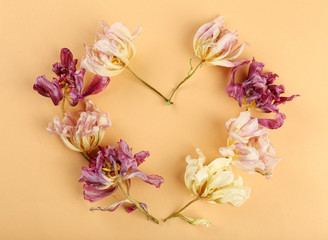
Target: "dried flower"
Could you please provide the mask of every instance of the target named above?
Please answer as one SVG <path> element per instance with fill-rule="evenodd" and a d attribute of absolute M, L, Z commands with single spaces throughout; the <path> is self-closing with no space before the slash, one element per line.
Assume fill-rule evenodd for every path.
<path fill-rule="evenodd" d="M 231 159 L 229 158 L 218 158 L 216 159 L 206 166 L 203 165 L 206 160 L 205 155 L 197 148 L 196 150 L 199 156 L 199 159 L 192 159 L 189 155 L 186 159 L 188 164 L 186 168 L 185 177 L 185 183 L 188 189 L 201 198 L 209 202 L 214 203 L 226 203 L 228 202 L 236 206 L 240 206 L 249 198 L 250 188 L 243 186 L 243 182 L 241 177 L 238 177 L 234 182 L 234 175 L 231 170 L 231 165 L 230 167 Z"/>
<path fill-rule="evenodd" d="M 63 99 L 63 93 L 61 88 L 57 79 L 54 78 L 52 82 L 48 81 L 44 75 L 41 76 L 37 77 L 37 78 L 34 85 L 33 84 L 33 89 L 36 91 L 41 95 L 46 97 L 50 97 L 54 104 L 54 105 L 58 105 L 61 100 Z"/>
<path fill-rule="evenodd" d="M 258 172 L 270 179 L 274 168 L 281 159 L 275 156 L 275 150 L 269 139 L 269 134 L 266 128 L 258 124 L 258 118 L 252 118 L 250 112 L 246 111 L 247 112 L 241 112 L 239 117 L 230 119 L 226 124 L 226 126 L 229 132 L 228 147 L 221 147 L 220 152 L 224 157 L 232 158 L 232 164 L 239 168 L 244 170 L 251 174 Z"/>
<path fill-rule="evenodd" d="M 86 46 L 86 57 L 82 59 L 81 66 L 85 68 L 88 71 L 103 76 L 114 76 L 118 74 L 123 71 L 125 67 L 129 64 L 130 60 L 135 56 L 136 49 L 133 40 L 140 34 L 141 30 L 141 26 L 139 25 L 132 34 L 124 24 L 120 22 L 116 22 L 110 28 L 106 22 L 102 21 L 100 24 L 99 31 L 96 37 L 95 45 L 91 46 Z"/>
<path fill-rule="evenodd" d="M 81 111 L 79 114 L 79 118 L 75 119 L 69 112 L 66 112 L 64 116 L 63 122 L 61 123 L 58 116 L 55 117 L 53 123 L 49 123 L 48 128 L 47 127 L 48 132 L 56 135 L 60 137 L 64 144 L 70 149 L 75 151 L 84 152 L 88 153 L 89 152 L 96 148 L 103 138 L 105 133 L 105 130 L 109 128 L 111 124 L 108 114 L 100 112 L 98 108 L 93 104 L 91 100 L 86 100 L 85 102 L 86 106 L 85 111 Z"/>
<path fill-rule="evenodd" d="M 263 127 L 259 126 L 258 122 L 256 118 L 252 118 L 250 112 L 248 111 L 244 111 L 246 112 L 241 112 L 238 118 L 231 118 L 231 119 L 227 121 L 225 125 L 229 133 L 228 143 L 228 147 L 229 146 L 238 141 L 243 143 L 247 143 L 250 139 L 254 137 L 259 136 L 267 132 L 267 129 Z"/>
<path fill-rule="evenodd" d="M 33 84 L 33 89 L 39 92 L 42 96 L 50 97 L 55 105 L 58 105 L 60 101 L 64 98 L 68 98 L 70 105 L 75 106 L 86 97 L 90 95 L 96 94 L 104 90 L 107 86 L 110 80 L 108 77 L 101 76 L 95 75 L 90 85 L 88 85 L 82 92 L 83 86 L 83 80 L 85 73 L 85 69 L 76 70 L 77 59 L 73 60 L 73 56 L 70 50 L 66 48 L 62 48 L 60 54 L 61 62 L 53 64 L 53 71 L 57 76 L 57 78 L 54 77 L 52 82 L 46 79 L 44 75 L 38 77 L 34 85 Z"/>
<path fill-rule="evenodd" d="M 121 140 L 118 144 L 118 147 L 107 146 L 104 148 L 101 147 L 97 154 L 97 156 L 90 161 L 89 168 L 83 167 L 80 182 L 85 182 L 84 189 L 84 198 L 92 202 L 97 201 L 115 192 L 121 182 L 125 184 L 130 188 L 130 180 L 135 177 L 139 177 L 144 181 L 150 184 L 154 185 L 158 188 L 164 182 L 163 178 L 157 175 L 147 175 L 136 168 L 149 156 L 149 152 L 145 151 L 141 151 L 133 156 L 131 150 L 125 141 Z"/>
<path fill-rule="evenodd" d="M 269 113 L 271 112 L 276 113 L 275 119 L 260 119 L 258 120 L 260 124 L 271 129 L 276 129 L 282 126 L 286 117 L 284 114 L 279 112 L 278 105 L 283 104 L 287 102 L 292 100 L 299 95 L 293 95 L 289 97 L 285 97 L 279 96 L 285 92 L 285 87 L 282 85 L 277 85 L 273 84 L 273 83 L 278 75 L 271 72 L 263 73 L 264 63 L 256 62 L 254 58 L 249 67 L 249 71 L 246 80 L 241 83 L 235 83 L 235 74 L 239 68 L 250 63 L 250 61 L 246 61 L 237 66 L 232 70 L 231 81 L 227 86 L 226 91 L 230 97 L 234 98 L 238 101 L 240 106 L 244 106 L 250 108 L 254 108 L 262 112 Z"/>
<path fill-rule="evenodd" d="M 246 43 L 242 43 L 239 47 L 235 48 L 238 42 L 238 36 L 236 31 L 232 32 L 225 28 L 225 25 L 223 24 L 224 18 L 223 16 L 219 16 L 212 21 L 201 26 L 198 30 L 194 38 L 193 43 L 195 55 L 205 62 L 211 65 L 215 65 L 227 67 L 233 67 L 241 63 L 244 60 L 235 60 L 242 52 Z"/>

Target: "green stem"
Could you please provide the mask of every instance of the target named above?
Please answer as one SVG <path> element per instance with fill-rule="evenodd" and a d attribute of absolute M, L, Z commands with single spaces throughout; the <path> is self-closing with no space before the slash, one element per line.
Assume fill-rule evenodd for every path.
<path fill-rule="evenodd" d="M 86 154 L 88 153 L 85 153 L 81 152 L 81 153 L 85 159 L 89 162 L 90 162 L 89 158 Z"/>
<path fill-rule="evenodd" d="M 149 211 L 147 211 L 140 205 L 138 201 L 137 201 L 133 198 L 125 191 L 120 183 L 118 183 L 118 185 L 119 187 L 127 198 L 129 200 L 144 214 L 148 217 L 147 218 L 151 219 L 153 221 L 157 224 L 159 224 L 159 220 L 158 220 L 154 217 L 147 212 Z"/>
<path fill-rule="evenodd" d="M 146 82 L 141 78 L 127 66 L 126 68 L 140 81 L 145 85 L 148 87 L 160 96 L 169 104 L 173 104 L 172 102 L 156 89 Z"/>
<path fill-rule="evenodd" d="M 66 99 L 65 95 L 64 95 L 61 107 L 63 117 L 64 117 L 65 109 L 65 99 Z"/>
<path fill-rule="evenodd" d="M 169 216 L 165 219 L 164 218 L 164 222 L 165 222 L 170 219 L 176 217 L 181 217 L 180 213 L 193 203 L 201 199 L 201 198 L 199 195 L 198 197 L 194 199 L 189 202 L 183 207 L 179 210 Z"/>
<path fill-rule="evenodd" d="M 182 84 L 186 82 L 190 77 L 194 75 L 194 74 L 201 65 L 202 65 L 203 61 L 201 60 L 200 62 L 193 71 L 186 76 L 177 86 L 173 91 L 168 101 L 168 102 L 172 102 L 171 101 L 176 92 Z"/>

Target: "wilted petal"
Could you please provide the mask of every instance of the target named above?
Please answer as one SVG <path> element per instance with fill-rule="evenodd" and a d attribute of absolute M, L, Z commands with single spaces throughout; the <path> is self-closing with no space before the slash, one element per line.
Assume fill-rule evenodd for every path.
<path fill-rule="evenodd" d="M 129 174 L 128 175 L 126 179 L 130 179 L 136 177 L 140 178 L 147 183 L 151 184 L 152 185 L 156 186 L 156 188 L 159 188 L 164 181 L 164 180 L 161 176 L 155 175 L 147 175 L 144 173 L 138 170 L 134 170 Z"/>
<path fill-rule="evenodd" d="M 257 118 L 252 118 L 250 112 L 248 111 L 244 111 L 246 112 L 241 112 L 238 118 L 233 118 L 227 121 L 226 123 L 226 127 L 229 133 L 228 146 L 232 145 L 237 141 L 244 143 L 247 143 L 249 140 L 251 138 L 262 135 L 267 133 L 267 129 L 263 128 L 264 127 L 259 126 Z"/>
<path fill-rule="evenodd" d="M 194 50 L 195 55 L 205 62 L 210 65 L 222 66 L 227 67 L 233 67 L 241 63 L 242 60 L 232 61 L 235 59 L 242 53 L 245 43 L 233 50 L 238 42 L 238 36 L 236 31 L 232 32 L 226 29 L 223 23 L 224 17 L 220 16 L 209 23 L 207 23 L 200 27 L 195 35 L 193 42 Z"/>
<path fill-rule="evenodd" d="M 96 94 L 102 91 L 106 88 L 110 81 L 111 80 L 107 77 L 96 75 L 95 75 L 92 81 L 86 88 L 83 92 L 83 97 Z"/>
<path fill-rule="evenodd" d="M 139 25 L 136 30 L 132 35 L 124 24 L 120 22 L 115 23 L 109 27 L 108 24 L 103 21 L 100 24 L 99 29 L 94 46 L 90 47 L 86 46 L 86 57 L 81 61 L 81 66 L 87 69 L 87 71 L 103 76 L 114 76 L 122 72 L 129 63 L 134 56 L 136 51 L 135 46 L 133 40 L 137 37 L 141 30 Z"/>
<path fill-rule="evenodd" d="M 72 74 L 76 71 L 77 58 L 73 60 L 73 56 L 71 52 L 68 48 L 62 48 L 61 50 L 60 57 L 61 61 L 62 62 L 53 64 L 53 72 L 59 77 L 64 78 L 69 77 L 67 78 L 72 78 Z"/>
<path fill-rule="evenodd" d="M 266 113 L 270 113 L 272 112 L 276 113 L 276 120 L 270 119 L 259 119 L 259 123 L 271 129 L 276 129 L 282 126 L 284 119 L 284 115 L 279 114 L 279 110 L 278 105 L 283 104 L 287 102 L 292 100 L 299 95 L 293 95 L 289 97 L 285 97 L 281 96 L 285 91 L 285 87 L 282 85 L 277 85 L 273 84 L 278 75 L 271 72 L 263 73 L 264 64 L 260 62 L 256 62 L 254 58 L 249 67 L 249 71 L 247 76 L 245 80 L 241 83 L 235 83 L 235 75 L 237 70 L 242 66 L 250 62 L 244 62 L 232 70 L 231 78 L 231 82 L 227 85 L 226 90 L 229 96 L 237 100 L 240 106 L 248 108 L 254 108 L 259 111 Z"/>
<path fill-rule="evenodd" d="M 33 84 L 33 89 L 43 96 L 48 97 L 50 97 L 54 104 L 54 105 L 58 105 L 60 101 L 63 97 L 63 93 L 61 88 L 58 82 L 58 80 L 54 79 L 53 82 L 50 82 L 50 81 L 46 79 L 45 75 L 42 75 L 37 78 L 34 85 Z"/>
<path fill-rule="evenodd" d="M 79 181 L 80 182 L 94 183 L 98 183 L 106 185 L 108 185 L 108 181 L 107 180 L 103 178 L 103 176 L 99 174 L 99 173 L 85 167 L 82 167 L 82 175 Z"/>
<path fill-rule="evenodd" d="M 196 220 L 192 218 L 185 216 L 181 214 L 178 214 L 177 217 L 181 218 L 188 222 L 189 224 L 196 225 L 202 225 L 208 227 L 214 226 L 213 225 L 210 220 L 204 218 L 196 219 Z"/>
<path fill-rule="evenodd" d="M 130 200 L 126 199 L 127 200 L 123 200 L 112 204 L 107 207 L 94 207 L 90 208 L 91 211 L 95 210 L 108 211 L 112 212 L 114 211 L 123 204 L 126 203 L 133 203 Z"/>
<path fill-rule="evenodd" d="M 86 152 L 90 152 L 100 144 L 100 142 L 104 136 L 105 132 L 111 125 L 110 119 L 108 114 L 100 112 L 89 99 L 86 102 L 86 110 L 80 112 L 80 115 L 78 119 L 74 119 L 70 113 L 65 113 L 64 118 L 61 124 L 58 117 L 54 117 L 54 124 L 50 123 L 47 130 L 50 133 L 58 135 L 68 148 L 75 151 Z"/>
<path fill-rule="evenodd" d="M 125 208 L 128 213 L 130 213 L 136 210 L 138 208 L 134 205 L 130 206 L 126 206 Z M 147 211 L 148 211 L 148 208 L 146 204 L 144 203 L 139 202 L 140 206 Z"/>
<path fill-rule="evenodd" d="M 83 185 L 83 189 L 84 199 L 89 201 L 91 202 L 95 202 L 105 197 L 110 195 L 116 191 L 117 187 L 117 186 L 105 189 L 97 189 L 93 186 L 88 184 Z"/>
<path fill-rule="evenodd" d="M 221 203 L 223 204 L 228 202 L 237 207 L 242 205 L 245 201 L 249 199 L 250 189 L 249 187 L 243 187 L 242 185 L 242 181 L 241 177 L 238 177 L 238 178 L 233 185 L 222 189 L 218 190 L 213 198 L 215 199 L 215 197 L 220 196 L 219 198 L 215 200 L 216 202 Z"/>
<path fill-rule="evenodd" d="M 285 114 L 281 113 L 279 113 L 275 115 L 275 119 L 258 119 L 259 124 L 270 129 L 277 129 L 281 127 L 283 125 L 284 121 L 286 118 Z"/>
<path fill-rule="evenodd" d="M 238 202 L 242 193 L 244 193 L 246 188 L 242 187 L 242 182 L 240 182 L 239 178 L 234 182 L 234 176 L 232 172 L 230 167 L 231 157 L 227 157 L 225 158 L 218 158 L 213 161 L 207 166 L 203 166 L 203 164 L 187 166 L 185 176 L 185 182 L 187 187 L 195 194 L 209 202 L 214 203 L 224 203 L 229 202 L 235 205 L 241 204 L 241 201 Z M 226 149 L 226 150 L 230 156 L 230 150 Z M 188 157 L 189 163 L 194 161 L 190 161 L 190 157 Z M 237 190 L 231 188 L 233 187 L 238 188 Z M 205 158 L 205 157 L 200 155 L 200 158 Z M 232 190 L 236 190 L 233 193 Z"/>
<path fill-rule="evenodd" d="M 147 151 L 142 151 L 140 152 L 135 154 L 134 157 L 137 161 L 137 164 L 138 166 L 146 160 L 144 159 L 150 156 L 150 153 Z"/>

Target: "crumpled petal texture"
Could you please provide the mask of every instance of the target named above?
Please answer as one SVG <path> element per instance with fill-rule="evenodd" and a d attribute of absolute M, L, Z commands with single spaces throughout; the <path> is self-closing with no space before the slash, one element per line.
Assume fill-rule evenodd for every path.
<path fill-rule="evenodd" d="M 292 100 L 299 95 L 293 95 L 289 97 L 285 97 L 281 96 L 285 91 L 285 87 L 282 85 L 277 85 L 273 84 L 273 83 L 278 75 L 271 72 L 263 73 L 264 64 L 260 62 L 256 62 L 254 58 L 251 64 L 250 61 L 245 61 L 237 66 L 232 70 L 231 77 L 231 82 L 227 85 L 226 90 L 229 96 L 237 100 L 240 106 L 246 107 L 253 108 L 265 113 L 270 113 L 272 112 L 276 114 L 274 119 L 259 119 L 259 123 L 264 126 L 271 129 L 275 129 L 280 128 L 283 124 L 286 117 L 284 114 L 279 112 L 278 105 L 283 104 L 287 102 Z M 249 64 L 250 62 L 248 75 L 245 80 L 241 83 L 235 83 L 235 75 L 238 70 L 243 66 Z"/>
<path fill-rule="evenodd" d="M 140 25 L 136 28 L 132 34 L 124 24 L 120 22 L 115 22 L 112 26 L 108 26 L 107 22 L 101 21 L 98 33 L 96 37 L 95 44 L 92 46 L 85 46 L 86 52 L 86 56 L 82 59 L 81 66 L 90 72 L 103 76 L 113 76 L 117 75 L 124 70 L 124 69 L 135 55 L 136 51 L 135 45 L 133 41 L 141 32 L 141 27 Z"/>
<path fill-rule="evenodd" d="M 194 37 L 193 43 L 194 51 L 195 55 L 201 59 L 204 62 L 210 65 L 213 65 L 227 67 L 233 67 L 239 64 L 245 60 L 235 60 L 242 52 L 246 43 L 243 43 L 237 47 L 238 41 L 238 36 L 236 31 L 232 32 L 225 28 L 225 25 L 223 24 L 224 18 L 223 16 L 219 16 L 212 21 L 201 26 L 198 30 Z"/>
<path fill-rule="evenodd" d="M 231 162 L 231 158 L 218 158 L 213 161 L 209 164 L 204 166 L 206 159 L 205 155 L 197 147 L 196 151 L 200 157 L 197 159 L 192 159 L 191 156 L 187 156 L 186 160 L 188 164 L 186 168 L 185 177 L 185 183 L 188 189 L 197 195 L 209 202 L 214 203 L 226 203 L 228 202 L 236 206 L 242 205 L 249 197 L 250 192 L 250 188 L 243 186 L 241 177 L 238 177 L 237 180 L 234 180 L 234 175 L 232 172 L 230 164 Z"/>
<path fill-rule="evenodd" d="M 163 177 L 156 175 L 147 175 L 136 168 L 149 156 L 149 152 L 143 151 L 132 156 L 132 151 L 125 141 L 121 140 L 118 144 L 118 147 L 111 146 L 101 147 L 97 154 L 97 156 L 90 159 L 89 168 L 82 167 L 82 174 L 80 182 L 85 182 L 84 189 L 84 198 L 92 202 L 97 201 L 115 192 L 120 182 L 126 182 L 135 177 L 139 177 L 146 182 L 155 186 L 158 188 L 164 181 Z"/>
<path fill-rule="evenodd" d="M 59 136 L 66 146 L 72 150 L 82 152 L 89 152 L 96 148 L 104 137 L 105 132 L 111 125 L 109 114 L 101 112 L 99 110 L 92 102 L 90 99 L 85 101 L 86 106 L 85 111 L 80 111 L 78 119 L 74 118 L 72 114 L 67 111 L 64 116 L 63 122 L 60 122 L 58 115 L 54 118 L 54 122 L 49 124 L 47 129 L 49 133 Z"/>
<path fill-rule="evenodd" d="M 269 138 L 268 129 L 260 125 L 257 118 L 252 118 L 250 112 L 246 111 L 247 112 L 241 112 L 238 118 L 233 118 L 226 122 L 226 127 L 229 133 L 229 137 L 227 141 L 227 147 L 221 147 L 220 152 L 223 156 L 232 158 L 232 164 L 250 174 L 254 174 L 256 172 L 260 173 L 268 178 L 272 177 L 272 172 L 274 168 L 281 159 L 275 156 L 275 150 Z"/>
<path fill-rule="evenodd" d="M 53 71 L 58 77 L 53 79 L 52 83 L 43 75 L 38 77 L 35 82 L 32 88 L 40 93 L 43 96 L 52 98 L 54 105 L 58 105 L 60 101 L 64 98 L 68 98 L 70 106 L 76 106 L 79 102 L 83 101 L 85 97 L 96 94 L 102 91 L 106 88 L 110 81 L 111 80 L 107 77 L 95 75 L 90 85 L 89 85 L 83 90 L 84 77 L 86 70 L 83 68 L 79 70 L 76 70 L 77 59 L 73 59 L 73 55 L 70 50 L 66 48 L 62 48 L 60 55 L 61 62 L 53 64 Z"/>

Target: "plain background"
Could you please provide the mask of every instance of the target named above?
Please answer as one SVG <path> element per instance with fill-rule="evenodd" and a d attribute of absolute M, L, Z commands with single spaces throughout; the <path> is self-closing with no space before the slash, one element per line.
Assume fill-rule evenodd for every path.
<path fill-rule="evenodd" d="M 328 239 L 327 218 L 327 159 L 327 96 L 328 5 L 326 0 L 296 1 L 275 0 L 195 1 L 180 0 L 154 1 L 116 1 L 84 0 L 42 1 L 2 0 L 0 6 L 1 126 L 1 162 L 0 239 L 182 239 L 280 239 Z M 84 56 L 83 43 L 92 44 L 100 21 L 104 20 L 111 24 L 117 21 L 123 21 L 131 31 L 140 23 L 143 27 L 142 33 L 136 40 L 137 54 L 130 65 L 137 73 L 167 95 L 189 70 L 189 58 L 193 56 L 192 41 L 196 30 L 204 23 L 210 21 L 219 15 L 225 15 L 225 23 L 230 30 L 238 30 L 241 41 L 247 41 L 249 45 L 241 56 L 266 63 L 265 70 L 280 74 L 277 83 L 286 85 L 286 96 L 297 93 L 303 95 L 280 108 L 288 116 L 283 127 L 276 131 L 271 131 L 271 139 L 279 156 L 283 158 L 274 171 L 273 178 L 268 180 L 259 175 L 249 175 L 235 168 L 234 173 L 243 177 L 245 185 L 250 186 L 252 190 L 250 199 L 241 207 L 197 202 L 184 212 L 188 217 L 208 217 L 215 225 L 211 228 L 191 226 L 180 219 L 173 219 L 166 224 L 155 225 L 138 212 L 127 214 L 122 207 L 113 213 L 90 212 L 88 207 L 109 205 L 115 199 L 109 198 L 92 204 L 84 200 L 82 194 L 82 184 L 78 183 L 82 166 L 86 166 L 85 160 L 78 154 L 67 149 L 57 137 L 48 134 L 45 129 L 54 116 L 60 114 L 60 108 L 53 106 L 50 100 L 42 97 L 31 89 L 36 77 L 43 74 L 50 78 L 52 64 L 58 61 L 61 47 L 68 47 L 79 60 Z M 185 156 L 189 154 L 196 157 L 195 148 L 200 146 L 210 161 L 219 156 L 218 147 L 224 146 L 227 136 L 224 124 L 229 118 L 238 116 L 240 109 L 237 102 L 227 96 L 224 90 L 230 76 L 229 70 L 217 67 L 202 67 L 181 89 L 174 100 L 176 105 L 168 107 L 159 97 L 139 83 L 127 70 L 112 79 L 106 91 L 90 98 L 105 112 L 109 112 L 114 125 L 107 132 L 102 144 L 115 144 L 120 138 L 125 139 L 135 151 L 149 150 L 152 156 L 140 167 L 145 173 L 162 175 L 166 181 L 159 190 L 139 180 L 133 180 L 132 193 L 134 197 L 148 204 L 152 214 L 161 220 L 191 199 L 191 195 L 184 185 Z"/>

